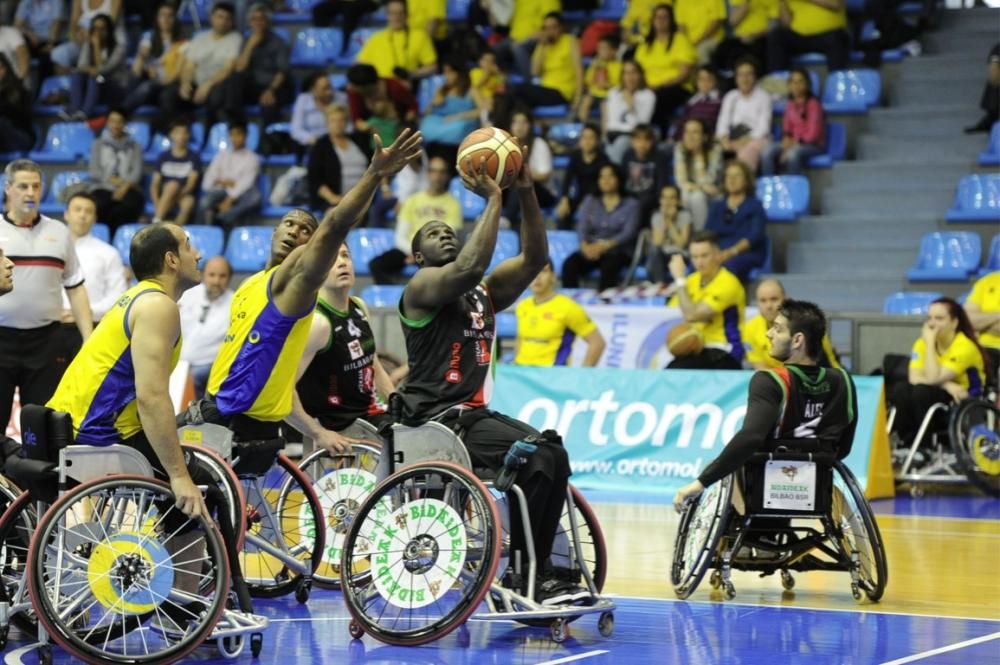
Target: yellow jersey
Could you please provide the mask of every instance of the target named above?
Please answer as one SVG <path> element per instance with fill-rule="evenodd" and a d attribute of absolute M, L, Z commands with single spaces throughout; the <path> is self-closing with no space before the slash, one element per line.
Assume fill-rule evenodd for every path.
<path fill-rule="evenodd" d="M 795 33 L 806 36 L 815 35 L 839 29 L 846 29 L 847 25 L 846 7 L 844 6 L 837 10 L 831 10 L 820 6 L 809 0 L 788 0 L 788 6 L 792 16 L 789 27 Z"/>
<path fill-rule="evenodd" d="M 779 14 L 778 0 L 728 0 L 732 9 L 745 5 L 749 5 L 748 12 L 742 21 L 733 28 L 733 35 L 737 37 L 746 37 L 763 34 L 767 31 L 772 21 L 778 18 Z"/>
<path fill-rule="evenodd" d="M 69 413 L 72 419 L 75 439 L 78 444 L 101 446 L 116 444 L 137 434 L 142 430 L 136 402 L 135 373 L 131 353 L 131 331 L 128 320 L 132 304 L 144 294 L 155 292 L 165 293 L 161 286 L 145 279 L 126 291 L 105 315 L 68 367 L 47 406 L 57 411 Z M 180 335 L 172 348 L 171 371 L 180 358 L 181 340 Z"/>
<path fill-rule="evenodd" d="M 751 363 L 764 363 L 770 368 L 777 368 L 785 366 L 783 362 L 774 358 L 770 355 L 771 343 L 767 336 L 769 325 L 762 314 L 758 314 L 746 323 L 742 334 L 746 351 L 746 360 Z M 841 368 L 828 335 L 825 334 L 822 341 L 822 354 L 819 360 L 820 366 L 835 368 Z"/>
<path fill-rule="evenodd" d="M 437 56 L 431 38 L 424 29 L 412 29 L 406 30 L 395 30 L 385 29 L 370 36 L 355 59 L 357 63 L 369 64 L 376 68 L 379 78 L 395 78 L 394 68 L 400 67 L 411 71 L 425 65 L 437 63 Z"/>
<path fill-rule="evenodd" d="M 513 9 L 511 17 L 509 35 L 512 40 L 519 42 L 531 38 L 542 29 L 544 18 L 549 13 L 561 11 L 561 0 L 540 0 L 526 1 L 522 0 L 513 3 Z"/>
<path fill-rule="evenodd" d="M 567 102 L 571 102 L 574 98 L 577 89 L 576 68 L 573 57 L 573 48 L 576 43 L 576 38 L 568 34 L 562 34 L 554 44 L 544 44 L 544 53 L 540 86 L 558 90 Z M 542 48 L 541 44 L 535 48 Z"/>
<path fill-rule="evenodd" d="M 291 413 L 296 369 L 304 352 L 316 303 L 296 315 L 284 315 L 278 309 L 271 296 L 271 283 L 277 266 L 252 275 L 237 290 L 232 300 L 230 325 L 211 370 L 207 387 L 208 394 L 214 397 L 220 413 L 227 418 L 241 413 L 262 422 L 279 422 Z"/>
<path fill-rule="evenodd" d="M 975 303 L 983 313 L 995 313 L 1000 312 L 1000 270 L 988 274 L 976 281 L 970 294 L 967 298 L 967 302 Z M 982 345 L 993 348 L 1000 348 L 1000 335 L 985 331 L 979 334 L 979 340 Z"/>
<path fill-rule="evenodd" d="M 674 15 L 677 25 L 683 28 L 690 42 L 700 37 L 712 22 L 719 21 L 725 21 L 727 16 L 725 0 L 674 0 Z M 725 34 L 724 25 L 720 25 L 708 38 L 709 42 L 717 43 L 721 41 Z"/>
<path fill-rule="evenodd" d="M 427 23 L 433 19 L 439 19 L 436 31 L 431 37 L 438 40 L 443 39 L 447 36 L 446 7 L 446 0 L 407 0 L 407 22 L 410 29 L 426 31 Z"/>
<path fill-rule="evenodd" d="M 744 288 L 737 277 L 723 267 L 709 282 L 703 285 L 700 273 L 695 272 L 687 276 L 685 288 L 694 304 L 706 303 L 716 314 L 708 322 L 695 322 L 690 325 L 701 331 L 706 347 L 719 348 L 727 351 L 740 363 L 744 357 L 744 348 L 741 336 L 741 332 L 744 322 L 746 300 Z M 668 306 L 679 307 L 678 295 L 674 295 L 669 302 Z"/>
<path fill-rule="evenodd" d="M 946 350 L 936 355 L 940 366 L 954 372 L 956 376 L 954 380 L 974 396 L 982 393 L 985 374 L 985 366 L 983 356 L 976 344 L 959 331 Z M 926 346 L 923 339 L 919 337 L 913 345 L 911 352 L 910 368 L 922 370 L 925 366 Z"/>
<path fill-rule="evenodd" d="M 536 303 L 534 297 L 523 299 L 516 308 L 518 351 L 513 363 L 519 365 L 546 366 L 567 366 L 575 337 L 585 337 L 593 332 L 597 327 L 587 314 L 583 307 L 567 296 L 558 294 L 541 304 Z"/>
<path fill-rule="evenodd" d="M 697 53 L 686 36 L 678 32 L 674 34 L 669 49 L 659 40 L 654 39 L 652 43 L 643 42 L 637 47 L 634 58 L 643 68 L 646 75 L 647 85 L 651 88 L 655 88 L 679 76 L 685 65 L 694 67 L 698 58 Z M 681 82 L 687 88 L 691 88 L 690 81 Z"/>
<path fill-rule="evenodd" d="M 631 43 L 638 43 L 644 39 L 651 29 L 653 12 L 658 5 L 665 4 L 664 0 L 630 0 L 625 13 L 619 22 L 625 33 L 625 39 Z"/>
<path fill-rule="evenodd" d="M 476 67 L 470 71 L 470 83 L 472 88 L 480 93 L 484 98 L 492 100 L 496 94 L 504 92 L 506 88 L 506 77 L 502 72 L 492 73 L 487 75 L 482 68 Z"/>
<path fill-rule="evenodd" d="M 621 79 L 622 62 L 615 60 L 604 62 L 594 58 L 586 70 L 584 81 L 588 94 L 595 98 L 600 99 L 606 98 L 610 89 L 618 86 Z"/>

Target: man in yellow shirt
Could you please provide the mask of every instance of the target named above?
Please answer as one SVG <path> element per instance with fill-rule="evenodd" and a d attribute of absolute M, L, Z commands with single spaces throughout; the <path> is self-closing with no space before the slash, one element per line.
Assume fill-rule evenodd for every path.
<path fill-rule="evenodd" d="M 566 32 L 560 14 L 553 12 L 545 16 L 542 37 L 536 46 L 531 58 L 531 75 L 540 79 L 539 85 L 527 83 L 515 87 L 515 98 L 531 107 L 569 104 L 574 111 L 580 104 L 584 90 L 584 75 L 581 55 L 578 41 L 576 37 Z"/>
<path fill-rule="evenodd" d="M 979 336 L 979 341 L 984 346 L 1000 350 L 1000 271 L 993 271 L 976 281 L 970 294 L 965 303 L 965 309 L 971 321 Z"/>
<path fill-rule="evenodd" d="M 768 331 L 772 326 L 781 306 L 786 298 L 784 287 L 777 279 L 765 279 L 757 286 L 756 298 L 759 314 L 746 323 L 742 335 L 746 351 L 746 360 L 756 371 L 782 367 L 784 363 L 771 355 L 771 341 L 768 337 Z M 817 361 L 819 366 L 836 368 L 840 366 L 828 334 L 824 333 L 822 340 L 822 352 Z"/>
<path fill-rule="evenodd" d="M 591 367 L 597 364 L 605 348 L 605 340 L 595 324 L 580 305 L 570 298 L 556 292 L 556 277 L 550 258 L 545 267 L 529 285 L 533 295 L 523 300 L 516 306 L 517 330 L 514 364 L 536 366 L 568 366 L 575 338 L 582 338 L 587 345 L 587 352 L 582 366 Z"/>
<path fill-rule="evenodd" d="M 651 28 L 653 12 L 658 5 L 663 4 L 663 0 L 629 0 L 625 13 L 620 20 L 622 42 L 636 45 L 645 39 Z"/>
<path fill-rule="evenodd" d="M 404 0 L 389 0 L 385 7 L 388 28 L 371 35 L 356 58 L 356 63 L 369 64 L 375 67 L 380 78 L 395 78 L 406 80 L 427 76 L 437 72 L 437 55 L 430 37 L 423 27 L 410 28 L 407 23 L 406 4 Z"/>
<path fill-rule="evenodd" d="M 512 64 L 516 72 L 525 77 L 531 77 L 531 55 L 537 44 L 542 39 L 544 17 L 552 13 L 561 12 L 561 0 L 514 1 L 509 26 L 509 39 L 499 44 L 497 50 L 501 60 L 501 65 L 506 70 Z"/>
<path fill-rule="evenodd" d="M 778 10 L 780 26 L 769 35 L 767 46 L 767 71 L 788 70 L 792 56 L 804 53 L 817 52 L 825 54 L 829 71 L 847 69 L 849 62 L 849 39 L 845 0 L 779 0 Z"/>
<path fill-rule="evenodd" d="M 675 253 L 668 267 L 678 290 L 667 305 L 681 309 L 685 321 L 701 332 L 706 346 L 700 353 L 673 360 L 667 368 L 690 369 L 742 369 L 744 349 L 740 331 L 743 326 L 746 301 L 745 291 L 739 280 L 724 267 L 716 233 L 704 230 L 695 233 L 689 246 L 690 259 L 696 271 L 687 276 L 687 267 L 682 256 Z"/>
<path fill-rule="evenodd" d="M 726 17 L 726 7 L 725 0 L 673 0 L 675 17 L 679 31 L 685 35 L 697 51 L 699 65 L 708 63 L 715 49 L 724 37 L 724 25 Z"/>
<path fill-rule="evenodd" d="M 732 35 L 719 44 L 712 57 L 712 64 L 719 70 L 733 70 L 738 59 L 748 55 L 753 56 L 758 62 L 765 63 L 767 56 L 767 37 L 771 30 L 777 27 L 779 10 L 778 6 L 779 0 L 729 0 L 728 22 Z"/>
<path fill-rule="evenodd" d="M 433 41 L 439 41 L 445 39 L 447 35 L 447 24 L 446 20 L 447 6 L 446 0 L 407 0 L 406 4 L 408 19 L 407 23 L 413 30 L 424 30 Z"/>

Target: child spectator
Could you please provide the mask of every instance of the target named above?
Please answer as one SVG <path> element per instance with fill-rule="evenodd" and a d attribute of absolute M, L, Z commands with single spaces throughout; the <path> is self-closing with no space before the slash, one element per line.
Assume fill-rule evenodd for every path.
<path fill-rule="evenodd" d="M 97 205 L 97 218 L 111 227 L 112 231 L 121 225 L 138 221 L 144 206 L 144 197 L 139 187 L 142 175 L 142 147 L 126 130 L 127 115 L 123 109 L 117 108 L 109 111 L 105 131 L 92 144 L 89 174 L 91 185 L 91 194 Z"/>
<path fill-rule="evenodd" d="M 794 68 L 789 75 L 788 82 L 789 99 L 783 115 L 781 144 L 770 144 L 762 156 L 761 171 L 762 175 L 772 175 L 778 172 L 779 167 L 789 174 L 802 174 L 810 158 L 823 152 L 825 148 L 825 118 L 821 103 L 812 93 L 810 77 L 804 68 Z"/>
<path fill-rule="evenodd" d="M 480 56 L 477 67 L 471 71 L 470 78 L 472 94 L 480 113 L 481 124 L 485 125 L 490 122 L 496 96 L 502 94 L 506 91 L 506 76 L 499 68 L 495 52 L 487 50 Z"/>
<path fill-rule="evenodd" d="M 724 96 L 717 124 L 715 134 L 724 150 L 734 153 L 738 159 L 747 164 L 755 171 L 759 165 L 761 153 L 770 141 L 771 133 L 772 103 L 771 96 L 757 84 L 758 64 L 748 57 L 741 60 L 736 67 L 736 89 L 730 91 Z"/>
<path fill-rule="evenodd" d="M 590 117 L 592 107 L 595 101 L 600 105 L 608 96 L 611 89 L 620 85 L 622 65 L 616 56 L 617 45 L 613 36 L 607 35 L 599 39 L 596 57 L 592 60 L 585 73 L 584 81 L 586 88 L 586 92 L 582 99 L 578 113 L 578 117 L 581 122 L 587 122 Z"/>
<path fill-rule="evenodd" d="M 260 206 L 262 196 L 256 183 L 260 167 L 259 156 L 246 147 L 247 125 L 244 120 L 230 121 L 228 131 L 230 147 L 215 154 L 204 176 L 203 191 L 199 208 L 199 215 L 205 224 L 212 224 L 217 221 L 229 228 L 245 223 L 250 214 Z"/>
<path fill-rule="evenodd" d="M 722 99 L 719 89 L 717 73 L 710 65 L 703 65 L 698 68 L 696 79 L 696 92 L 685 104 L 682 116 L 675 126 L 673 137 L 675 141 L 680 141 L 687 121 L 694 118 L 702 120 L 709 134 L 714 134 L 722 103 Z"/>
<path fill-rule="evenodd" d="M 722 150 L 707 132 L 703 121 L 697 118 L 686 121 L 681 141 L 675 145 L 673 159 L 674 181 L 681 190 L 683 206 L 691 212 L 694 231 L 702 230 L 706 222 L 710 203 L 719 193 L 719 184 L 722 162 Z"/>
<path fill-rule="evenodd" d="M 622 66 L 621 85 L 610 90 L 606 104 L 602 107 L 602 120 L 608 156 L 614 163 L 619 164 L 630 144 L 631 133 L 638 125 L 649 123 L 652 119 L 656 102 L 655 93 L 646 86 L 644 70 L 638 62 L 626 61 Z"/>
<path fill-rule="evenodd" d="M 648 219 L 656 204 L 657 193 L 668 181 L 670 170 L 669 158 L 656 148 L 656 131 L 649 125 L 640 125 L 633 130 L 629 149 L 625 153 L 621 166 L 621 170 L 625 183 L 624 187 L 626 194 L 634 198 L 639 203 L 640 219 L 644 221 Z"/>
<path fill-rule="evenodd" d="M 671 256 L 675 254 L 687 255 L 687 249 L 692 233 L 692 221 L 690 213 L 681 207 L 681 193 L 676 185 L 666 185 L 660 190 L 659 209 L 653 213 L 650 220 L 649 241 L 646 254 L 647 258 L 646 265 L 650 280 L 655 283 L 666 283 L 668 275 L 667 266 Z"/>
<path fill-rule="evenodd" d="M 196 204 L 197 190 L 202 168 L 200 156 L 190 147 L 191 133 L 189 124 L 185 119 L 173 122 L 169 132 L 170 148 L 159 155 L 150 186 L 150 198 L 155 208 L 153 222 L 170 221 L 179 225 L 184 225 L 189 221 Z"/>

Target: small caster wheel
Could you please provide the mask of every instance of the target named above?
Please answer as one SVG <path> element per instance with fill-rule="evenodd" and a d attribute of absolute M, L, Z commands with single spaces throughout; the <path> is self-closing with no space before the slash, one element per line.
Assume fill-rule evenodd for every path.
<path fill-rule="evenodd" d="M 252 657 L 257 658 L 260 654 L 262 650 L 263 642 L 263 635 L 260 633 L 253 633 L 250 639 L 251 651 Z"/>
<path fill-rule="evenodd" d="M 40 665 L 52 665 L 53 659 L 52 649 L 51 645 L 44 645 L 37 650 L 38 660 Z"/>
<path fill-rule="evenodd" d="M 349 633 L 353 639 L 360 639 L 364 636 L 365 632 L 363 628 L 357 621 L 352 619 L 349 625 Z"/>
<path fill-rule="evenodd" d="M 723 589 L 724 597 L 729 600 L 732 600 L 736 595 L 734 584 L 730 581 L 724 582 Z"/>
<path fill-rule="evenodd" d="M 614 631 L 614 614 L 611 612 L 602 612 L 599 618 L 598 627 L 600 635 L 606 638 L 611 637 Z"/>
<path fill-rule="evenodd" d="M 915 498 L 919 498 L 925 496 L 925 492 L 924 488 L 918 485 L 912 485 L 910 488 L 910 493 L 911 497 Z"/>
<path fill-rule="evenodd" d="M 722 583 L 721 572 L 717 569 L 712 571 L 710 578 L 710 585 L 712 589 L 719 589 Z"/>
<path fill-rule="evenodd" d="M 853 598 L 857 601 L 862 600 L 862 593 L 860 588 L 857 583 L 852 583 L 851 588 L 851 593 Z"/>
<path fill-rule="evenodd" d="M 790 591 L 794 588 L 795 584 L 794 578 L 787 570 L 783 570 L 780 572 L 781 578 L 781 582 L 782 586 L 785 590 Z"/>
<path fill-rule="evenodd" d="M 221 656 L 227 660 L 232 660 L 237 658 L 241 655 L 244 648 L 245 642 L 244 636 L 240 635 L 239 636 L 227 637 L 217 639 L 216 644 L 218 650 Z"/>
<path fill-rule="evenodd" d="M 295 598 L 300 604 L 304 604 L 308 602 L 311 592 L 311 581 L 303 579 L 298 584 L 295 591 Z"/>
<path fill-rule="evenodd" d="M 557 643 L 563 643 L 570 635 L 569 627 L 564 618 L 558 618 L 554 620 L 550 626 L 550 635 L 552 640 Z"/>

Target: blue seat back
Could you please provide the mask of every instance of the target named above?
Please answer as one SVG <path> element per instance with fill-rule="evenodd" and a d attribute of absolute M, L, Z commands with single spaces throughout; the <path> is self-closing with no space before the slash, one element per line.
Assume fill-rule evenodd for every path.
<path fill-rule="evenodd" d="M 39 88 L 38 99 L 43 100 L 50 95 L 58 91 L 69 91 L 71 88 L 71 77 L 68 75 L 56 75 L 47 77 L 43 80 Z"/>
<path fill-rule="evenodd" d="M 133 236 L 145 225 L 136 223 L 119 226 L 115 232 L 112 242 L 113 247 L 117 250 L 126 268 L 130 266 L 130 260 L 129 256 L 130 250 L 130 246 Z"/>
<path fill-rule="evenodd" d="M 416 96 L 419 110 L 422 115 L 426 114 L 430 107 L 435 91 L 443 84 L 445 79 L 443 75 L 432 75 L 421 80 L 418 87 Z"/>
<path fill-rule="evenodd" d="M 218 152 L 228 149 L 230 146 L 228 131 L 228 125 L 225 123 L 215 123 L 209 131 L 208 138 L 202 152 L 202 157 L 204 161 L 208 161 Z M 247 134 L 246 145 L 251 151 L 256 151 L 259 145 L 260 135 L 259 124 L 250 122 L 247 126 Z"/>
<path fill-rule="evenodd" d="M 92 236 L 106 243 L 110 243 L 110 230 L 108 225 L 103 223 L 97 223 L 92 227 L 91 234 Z"/>
<path fill-rule="evenodd" d="M 331 28 L 308 27 L 298 31 L 291 50 L 290 63 L 296 66 L 307 66 L 322 67 L 328 64 L 340 53 L 342 46 L 342 34 L 339 29 Z"/>
<path fill-rule="evenodd" d="M 846 129 L 844 124 L 839 122 L 830 122 L 826 124 L 826 151 L 834 161 L 841 161 L 845 159 L 847 146 Z"/>
<path fill-rule="evenodd" d="M 61 171 L 54 176 L 50 185 L 48 193 L 47 200 L 52 203 L 56 203 L 60 202 L 60 196 L 65 188 L 75 184 L 88 181 L 89 177 L 88 171 L 78 170 L 72 171 Z"/>
<path fill-rule="evenodd" d="M 774 219 L 793 219 L 803 214 L 808 210 L 810 195 L 809 180 L 804 176 L 798 175 L 763 176 L 757 179 L 757 196 L 761 201 L 768 217 Z"/>
<path fill-rule="evenodd" d="M 812 92 L 815 96 L 819 97 L 821 90 L 819 73 L 814 70 L 807 70 L 809 74 L 810 84 Z M 790 75 L 790 70 L 779 70 L 767 74 L 768 77 L 783 80 L 787 83 L 788 78 Z"/>
<path fill-rule="evenodd" d="M 574 148 L 576 147 L 583 129 L 583 123 L 558 123 L 549 128 L 548 139 L 557 143 L 567 148 Z"/>
<path fill-rule="evenodd" d="M 309 14 L 313 5 L 317 4 L 317 0 L 285 0 L 285 4 L 290 11 L 293 12 L 303 14 Z"/>
<path fill-rule="evenodd" d="M 60 122 L 52 124 L 49 129 L 42 147 L 42 152 L 57 155 L 84 157 L 89 155 L 94 136 L 90 128 L 86 122 Z"/>
<path fill-rule="evenodd" d="M 190 239 L 192 244 L 202 257 L 200 264 L 203 268 L 205 260 L 220 255 L 224 252 L 224 234 L 222 228 L 216 226 L 202 225 L 186 225 L 184 229 Z"/>
<path fill-rule="evenodd" d="M 370 275 L 369 262 L 376 257 L 381 255 L 395 247 L 395 230 L 387 228 L 361 228 L 352 230 L 348 235 L 347 242 L 350 249 L 356 275 L 363 276 Z"/>
<path fill-rule="evenodd" d="M 901 291 L 892 294 L 886 298 L 883 307 L 883 313 L 887 314 L 902 315 L 926 315 L 930 303 L 942 295 L 937 292 L 905 292 Z"/>
<path fill-rule="evenodd" d="M 828 74 L 822 97 L 823 104 L 843 105 L 841 104 L 855 105 L 863 109 L 869 108 L 878 104 L 881 98 L 881 78 L 878 71 L 870 69 L 851 69 L 840 71 L 833 71 Z"/>
<path fill-rule="evenodd" d="M 374 284 L 365 287 L 361 292 L 360 297 L 369 307 L 373 307 L 396 308 L 406 285 L 378 285 Z"/>
<path fill-rule="evenodd" d="M 1000 232 L 992 237 L 990 245 L 989 253 L 983 267 L 983 272 L 990 272 L 1000 270 Z"/>
<path fill-rule="evenodd" d="M 334 90 L 345 90 L 348 82 L 345 74 L 341 72 L 339 73 L 333 73 L 328 75 L 328 79 Z"/>
<path fill-rule="evenodd" d="M 1000 218 L 1000 174 L 993 173 L 989 174 L 977 174 L 965 176 L 960 180 L 956 196 L 955 207 L 966 213 L 996 214 Z"/>
<path fill-rule="evenodd" d="M 459 177 L 456 177 L 451 180 L 449 188 L 449 193 L 459 201 L 461 206 L 463 218 L 465 220 L 475 220 L 485 209 L 486 203 L 483 198 L 464 187 Z"/>
<path fill-rule="evenodd" d="M 496 246 L 489 266 L 486 272 L 490 272 L 498 266 L 501 262 L 518 254 L 520 250 L 519 247 L 519 236 L 517 231 L 509 230 L 500 230 L 498 233 Z"/>
<path fill-rule="evenodd" d="M 265 266 L 270 256 L 273 228 L 261 226 L 240 226 L 232 229 L 229 236 L 224 255 L 230 263 L 234 272 L 257 272 Z"/>
<path fill-rule="evenodd" d="M 446 17 L 448 21 L 463 21 L 467 19 L 470 2 L 470 0 L 447 0 L 446 7 Z"/>
<path fill-rule="evenodd" d="M 579 237 L 575 231 L 551 230 L 547 232 L 549 248 L 549 255 L 553 264 L 553 269 L 556 274 L 561 277 L 563 264 L 570 255 L 579 250 Z"/>
<path fill-rule="evenodd" d="M 990 133 L 986 152 L 993 155 L 1000 155 L 1000 121 L 996 121 L 992 126 Z"/>
<path fill-rule="evenodd" d="M 338 62 L 347 63 L 353 63 L 357 55 L 367 40 L 378 30 L 373 28 L 359 28 L 353 32 L 343 56 L 338 58 Z M 340 52 L 338 48 L 335 54 Z"/>
<path fill-rule="evenodd" d="M 923 270 L 933 270 L 937 269 L 951 271 L 959 270 L 970 273 L 978 268 L 981 256 L 981 242 L 978 234 L 971 232 L 934 232 L 925 235 L 922 239 L 916 268 Z"/>
<path fill-rule="evenodd" d="M 126 130 L 137 142 L 144 152 L 149 145 L 151 136 L 150 127 L 148 123 L 143 121 L 132 121 L 126 124 Z"/>

